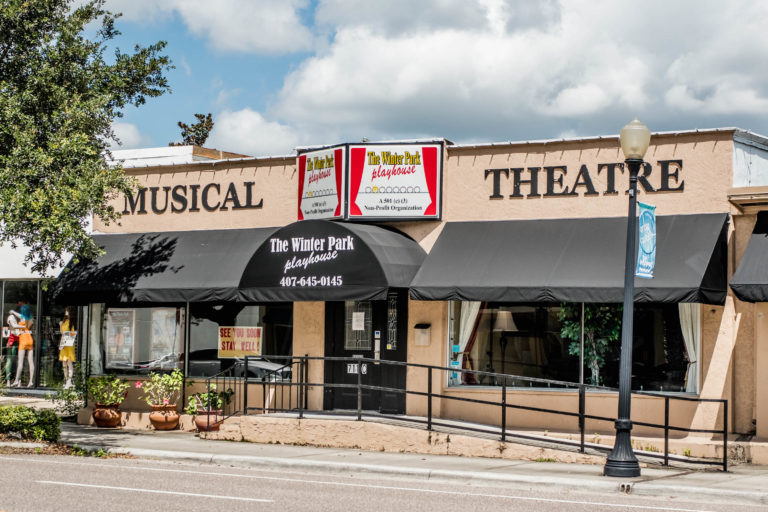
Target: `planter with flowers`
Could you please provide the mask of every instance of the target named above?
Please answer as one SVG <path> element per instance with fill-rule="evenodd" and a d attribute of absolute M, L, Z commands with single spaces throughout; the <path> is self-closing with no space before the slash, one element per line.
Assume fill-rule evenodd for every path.
<path fill-rule="evenodd" d="M 230 403 L 234 391 L 230 389 L 220 392 L 216 390 L 216 385 L 212 383 L 208 391 L 193 394 L 189 398 L 187 409 L 187 413 L 195 416 L 194 421 L 199 432 L 218 431 L 224 419 L 222 408 Z"/>
<path fill-rule="evenodd" d="M 120 409 L 120 405 L 126 397 L 129 387 L 128 383 L 114 376 L 102 376 L 98 377 L 92 377 L 88 382 L 88 393 L 91 400 L 94 404 L 92 415 L 95 424 L 100 427 L 115 428 L 121 424 L 122 416 Z"/>
<path fill-rule="evenodd" d="M 142 390 L 145 394 L 145 401 L 153 409 L 149 416 L 150 421 L 156 430 L 172 430 L 178 427 L 180 416 L 176 409 L 183 381 L 183 374 L 178 368 L 169 373 L 150 373 L 147 380 L 136 382 L 135 387 Z"/>

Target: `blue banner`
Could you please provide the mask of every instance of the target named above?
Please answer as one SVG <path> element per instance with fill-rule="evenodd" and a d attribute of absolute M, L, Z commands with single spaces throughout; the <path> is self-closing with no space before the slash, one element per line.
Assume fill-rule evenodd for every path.
<path fill-rule="evenodd" d="M 639 242 L 637 263 L 635 276 L 649 279 L 653 278 L 653 273 L 655 265 L 656 247 L 656 233 L 655 206 L 639 203 Z"/>

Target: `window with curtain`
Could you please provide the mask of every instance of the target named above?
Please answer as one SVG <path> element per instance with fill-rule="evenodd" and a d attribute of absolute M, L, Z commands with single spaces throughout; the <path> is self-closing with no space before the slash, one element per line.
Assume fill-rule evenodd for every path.
<path fill-rule="evenodd" d="M 578 383 L 582 377 L 584 383 L 618 388 L 619 375 L 621 304 L 585 304 L 585 315 L 582 321 L 582 304 L 525 304 L 455 301 L 450 306 L 449 347 L 449 364 L 455 371 L 449 373 L 449 385 L 475 385 L 500 386 L 499 378 L 465 373 L 457 370 L 477 370 L 512 375 L 506 385 L 526 387 L 542 387 L 542 384 L 531 383 L 513 376 L 532 377 Z M 633 343 L 633 389 L 693 393 L 698 391 L 699 314 L 700 304 L 635 304 Z M 584 353 L 583 370 L 579 369 L 582 349 Z"/>

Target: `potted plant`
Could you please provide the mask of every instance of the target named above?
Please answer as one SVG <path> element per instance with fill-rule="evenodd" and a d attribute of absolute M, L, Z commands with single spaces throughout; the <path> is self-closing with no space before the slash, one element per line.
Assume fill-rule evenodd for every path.
<path fill-rule="evenodd" d="M 232 389 L 220 392 L 216 390 L 216 385 L 212 383 L 207 391 L 193 394 L 189 398 L 187 409 L 187 413 L 195 416 L 194 421 L 199 432 L 210 431 L 218 431 L 223 420 L 223 412 L 222 407 L 229 404 L 234 393 Z"/>
<path fill-rule="evenodd" d="M 105 376 L 93 377 L 89 380 L 88 391 L 90 397 L 94 404 L 94 408 L 92 414 L 95 424 L 100 427 L 114 428 L 120 425 L 122 417 L 119 407 L 125 398 L 129 387 L 128 383 L 114 376 Z"/>
<path fill-rule="evenodd" d="M 145 400 L 152 410 L 149 416 L 150 421 L 156 430 L 172 430 L 178 426 L 180 416 L 176 409 L 177 402 L 180 396 L 181 387 L 183 382 L 183 374 L 178 368 L 169 373 L 150 373 L 147 381 L 137 381 L 135 385 L 137 389 L 142 389 L 145 394 Z"/>

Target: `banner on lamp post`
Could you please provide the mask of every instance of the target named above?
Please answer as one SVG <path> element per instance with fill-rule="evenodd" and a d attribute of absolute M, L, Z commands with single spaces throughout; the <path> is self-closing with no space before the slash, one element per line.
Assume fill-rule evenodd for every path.
<path fill-rule="evenodd" d="M 652 279 L 655 265 L 656 247 L 656 233 L 655 206 L 648 205 L 643 203 L 639 203 L 639 234 L 638 255 L 635 276 L 643 278 Z"/>

